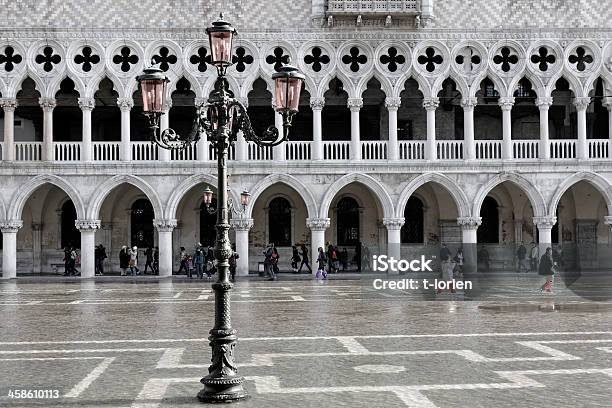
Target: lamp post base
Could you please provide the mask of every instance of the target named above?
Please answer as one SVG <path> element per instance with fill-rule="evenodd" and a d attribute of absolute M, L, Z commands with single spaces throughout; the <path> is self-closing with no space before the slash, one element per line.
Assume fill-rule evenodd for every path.
<path fill-rule="evenodd" d="M 205 403 L 230 403 L 248 398 L 248 395 L 242 384 L 244 380 L 242 377 L 224 378 L 209 378 L 205 377 L 201 381 L 205 386 L 198 394 L 199 401 Z"/>

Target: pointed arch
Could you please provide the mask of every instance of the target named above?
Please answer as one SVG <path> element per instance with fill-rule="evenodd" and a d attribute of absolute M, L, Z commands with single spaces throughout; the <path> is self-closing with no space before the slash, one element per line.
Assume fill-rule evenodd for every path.
<path fill-rule="evenodd" d="M 19 92 L 22 88 L 23 83 L 26 78 L 30 78 L 35 84 L 35 88 L 39 93 L 42 98 L 46 95 L 47 87 L 38 75 L 34 72 L 28 70 L 24 70 L 19 76 L 13 78 L 8 85 L 7 90 L 7 95 L 3 94 L 3 97 L 16 97 Z"/>
<path fill-rule="evenodd" d="M 469 90 L 467 82 L 466 83 L 465 78 L 459 75 L 452 70 L 451 69 L 448 76 L 440 76 L 436 78 L 432 87 L 432 95 L 437 95 L 442 89 L 443 84 L 447 79 L 451 79 L 455 83 L 457 90 L 461 95 L 463 99 L 469 94 Z"/>
<path fill-rule="evenodd" d="M 548 215 L 553 216 L 555 215 L 558 204 L 564 193 L 568 191 L 572 186 L 581 181 L 589 182 L 593 187 L 601 193 L 606 203 L 608 210 L 608 215 L 612 215 L 612 183 L 604 177 L 596 173 L 589 171 L 582 171 L 564 179 L 555 192 L 548 206 Z"/>
<path fill-rule="evenodd" d="M 428 172 L 420 175 L 410 181 L 400 194 L 395 211 L 396 212 L 395 217 L 402 218 L 404 217 L 404 209 L 406 206 L 408 201 L 418 188 L 428 183 L 435 183 L 443 187 L 450 194 L 454 201 L 458 211 L 459 217 L 466 217 L 470 216 L 470 212 L 469 201 L 463 190 L 459 188 L 457 182 L 453 180 L 449 177 L 440 173 L 434 172 Z"/>
<path fill-rule="evenodd" d="M 495 90 L 499 92 L 499 97 L 504 97 L 508 95 L 508 90 L 505 84 L 497 74 L 491 70 L 485 71 L 475 79 L 470 89 L 469 97 L 475 97 L 477 92 L 480 90 L 483 81 L 488 78 L 494 84 Z"/>
<path fill-rule="evenodd" d="M 417 82 L 419 91 L 422 93 L 424 98 L 433 96 L 432 89 L 429 83 L 426 78 L 421 75 L 417 74 L 406 74 L 398 79 L 395 89 L 395 96 L 399 97 L 404 89 L 405 89 L 406 83 L 409 79 L 413 79 Z"/>
<path fill-rule="evenodd" d="M 533 208 L 534 216 L 546 216 L 546 203 L 538 188 L 530 181 L 524 177 L 516 173 L 504 172 L 496 175 L 480 188 L 473 201 L 472 216 L 478 216 L 483 202 L 487 195 L 497 186 L 504 182 L 508 181 L 513 183 L 523 190 L 527 195 Z"/>
<path fill-rule="evenodd" d="M 525 70 L 524 75 L 519 75 L 513 78 L 510 83 L 508 87 L 508 95 L 512 96 L 517 89 L 520 81 L 525 78 L 530 82 L 533 90 L 538 98 L 545 96 L 542 92 L 545 92 L 545 86 L 541 79 L 542 78 L 537 77 L 534 73 L 529 70 Z"/>
<path fill-rule="evenodd" d="M 319 207 L 319 216 L 327 219 L 331 202 L 341 189 L 352 183 L 360 183 L 369 189 L 377 198 L 383 209 L 383 216 L 386 218 L 391 218 L 394 214 L 394 206 L 389 194 L 380 182 L 371 176 L 361 173 L 351 173 L 345 175 L 336 181 L 329 187 L 324 196 Z"/>
<path fill-rule="evenodd" d="M 329 86 L 331 81 L 336 78 L 342 82 L 343 88 L 347 94 L 350 99 L 356 93 L 354 85 L 350 79 L 340 70 L 335 70 L 337 71 L 333 73 L 328 76 L 321 82 L 320 87 L 321 92 L 320 96 L 323 97 L 326 91 L 329 90 Z"/>
<path fill-rule="evenodd" d="M 112 71 L 105 69 L 97 75 L 91 78 L 87 84 L 86 93 L 85 97 L 94 97 L 95 93 L 99 90 L 100 83 L 106 78 L 113 84 L 113 88 L 117 93 L 120 98 L 126 96 L 124 90 L 123 84 Z"/>
<path fill-rule="evenodd" d="M 573 92 L 575 97 L 580 97 L 584 96 L 584 90 L 579 80 L 570 72 L 564 69 L 563 70 L 554 75 L 546 87 L 546 91 L 545 95 L 551 95 L 556 88 L 556 84 L 558 80 L 562 77 L 568 82 L 570 90 Z"/>
<path fill-rule="evenodd" d="M 155 189 L 154 189 L 145 181 L 139 177 L 131 175 L 117 175 L 107 180 L 95 189 L 97 190 L 88 203 L 87 212 L 88 219 L 99 219 L 99 211 L 104 201 L 113 189 L 123 184 L 130 184 L 139 189 L 147 196 L 153 206 L 156 218 L 163 218 L 163 207 L 160 198 Z"/>
<path fill-rule="evenodd" d="M 251 201 L 254 203 L 264 191 L 274 184 L 282 183 L 290 187 L 301 197 L 305 204 L 308 212 L 308 217 L 312 218 L 316 218 L 318 209 L 317 204 L 312 193 L 308 187 L 298 179 L 293 176 L 283 173 L 275 173 L 268 176 L 256 183 L 253 187 L 251 193 Z M 247 208 L 246 217 L 249 218 L 252 216 L 253 204 Z"/>
<path fill-rule="evenodd" d="M 384 92 L 386 97 L 391 97 L 393 94 L 393 87 L 388 78 L 383 76 L 379 73 L 375 71 L 371 71 L 369 75 L 363 76 L 357 85 L 356 90 L 356 97 L 361 98 L 366 89 L 368 84 L 370 80 L 375 79 L 381 84 L 381 88 L 382 92 Z"/>
<path fill-rule="evenodd" d="M 55 98 L 56 93 L 59 92 L 61 84 L 67 77 L 73 82 L 75 86 L 75 90 L 79 93 L 79 97 L 85 97 L 86 93 L 86 86 L 82 79 L 76 75 L 68 71 L 64 71 L 60 76 L 54 77 L 48 86 L 47 92 L 47 96 L 51 98 Z"/>
<path fill-rule="evenodd" d="M 74 204 L 78 218 L 85 218 L 86 214 L 84 203 L 77 189 L 68 181 L 58 176 L 52 175 L 40 175 L 31 179 L 27 182 L 21 185 L 13 195 L 8 211 L 7 218 L 16 220 L 21 219 L 23 208 L 29 197 L 40 187 L 45 184 L 50 184 L 55 186 L 68 195 Z"/>

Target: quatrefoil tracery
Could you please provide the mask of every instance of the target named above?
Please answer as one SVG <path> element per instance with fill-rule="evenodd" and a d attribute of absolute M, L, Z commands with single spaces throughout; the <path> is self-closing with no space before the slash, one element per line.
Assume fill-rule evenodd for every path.
<path fill-rule="evenodd" d="M 326 65 L 330 63 L 330 57 L 327 55 L 325 55 L 320 47 L 313 47 L 310 54 L 306 55 L 304 58 L 304 62 L 309 65 L 312 65 L 312 70 L 316 72 L 320 72 L 323 65 Z"/>
<path fill-rule="evenodd" d="M 160 69 L 165 72 L 170 68 L 170 65 L 175 65 L 178 60 L 176 55 L 170 54 L 170 50 L 167 47 L 163 46 L 159 49 L 159 54 L 153 56 L 152 58 L 155 63 L 158 64 Z"/>
<path fill-rule="evenodd" d="M 22 56 L 16 53 L 13 47 L 7 46 L 4 51 L 4 54 L 0 54 L 0 65 L 4 64 L 5 71 L 10 72 L 14 69 L 14 66 L 20 64 L 23 60 Z"/>
<path fill-rule="evenodd" d="M 587 52 L 584 47 L 579 46 L 575 49 L 575 54 L 569 55 L 568 60 L 571 64 L 575 64 L 578 71 L 582 72 L 586 69 L 587 65 L 593 63 L 594 59 L 592 55 L 587 54 Z"/>
<path fill-rule="evenodd" d="M 35 62 L 40 65 L 42 65 L 44 72 L 50 72 L 53 70 L 54 66 L 60 63 L 62 58 L 59 54 L 54 54 L 53 48 L 49 46 L 45 46 L 43 50 L 42 54 L 38 54 L 35 58 Z"/>
<path fill-rule="evenodd" d="M 138 64 L 139 58 L 136 54 L 132 54 L 131 48 L 125 46 L 121 48 L 120 53 L 113 56 L 113 63 L 119 65 L 122 72 L 129 72 L 131 68 L 131 64 L 132 65 Z"/>
<path fill-rule="evenodd" d="M 359 48 L 354 46 L 349 49 L 349 54 L 344 55 L 342 58 L 342 62 L 349 67 L 352 72 L 358 72 L 360 68 L 360 64 L 364 66 L 367 62 L 367 55 L 361 54 Z"/>
<path fill-rule="evenodd" d="M 100 62 L 101 60 L 99 55 L 94 54 L 92 48 L 88 46 L 84 46 L 81 53 L 74 56 L 74 62 L 77 64 L 82 64 L 82 69 L 85 73 L 91 71 L 92 67 Z"/>
<path fill-rule="evenodd" d="M 380 62 L 385 65 L 387 65 L 387 69 L 391 72 L 397 71 L 398 67 L 406 62 L 406 58 L 398 52 L 397 48 L 393 47 L 389 47 L 386 54 L 380 55 Z"/>
<path fill-rule="evenodd" d="M 421 55 L 417 58 L 418 64 L 425 65 L 425 69 L 430 73 L 435 71 L 437 65 L 442 64 L 444 59 L 441 54 L 436 54 L 436 50 L 432 47 L 427 47 L 425 50 L 425 54 Z"/>
<path fill-rule="evenodd" d="M 189 60 L 191 64 L 196 65 L 199 72 L 205 72 L 207 68 L 207 64 L 211 64 L 211 57 L 208 53 L 208 51 L 205 47 L 201 47 L 197 50 L 197 54 L 191 55 Z"/>
<path fill-rule="evenodd" d="M 547 71 L 549 64 L 553 64 L 556 62 L 556 58 L 552 53 L 551 55 L 546 47 L 540 47 L 537 54 L 533 54 L 531 57 L 531 62 L 534 64 L 538 64 L 538 68 L 543 72 Z"/>
<path fill-rule="evenodd" d="M 508 72 L 512 69 L 512 65 L 516 65 L 519 61 L 517 54 L 512 54 L 512 50 L 508 47 L 501 47 L 500 54 L 494 55 L 493 62 L 498 65 L 501 65 L 501 70 L 504 72 Z"/>
<path fill-rule="evenodd" d="M 280 47 L 276 47 L 273 52 L 273 54 L 267 56 L 266 61 L 269 65 L 273 65 L 275 71 L 279 72 L 278 71 L 283 64 L 289 64 L 289 55 L 285 53 L 284 49 Z"/>
<path fill-rule="evenodd" d="M 234 65 L 237 72 L 244 72 L 246 69 L 246 65 L 251 65 L 254 61 L 253 55 L 249 55 L 244 47 L 237 47 L 235 53 L 232 57 L 232 63 L 236 65 Z"/>

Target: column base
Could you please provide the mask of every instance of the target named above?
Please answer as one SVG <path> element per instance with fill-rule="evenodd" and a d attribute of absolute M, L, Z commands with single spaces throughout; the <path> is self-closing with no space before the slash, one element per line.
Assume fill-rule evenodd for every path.
<path fill-rule="evenodd" d="M 247 399 L 249 396 L 243 386 L 244 379 L 242 377 L 222 378 L 212 378 L 204 377 L 201 381 L 205 386 L 197 395 L 199 401 L 205 403 L 227 403 Z"/>

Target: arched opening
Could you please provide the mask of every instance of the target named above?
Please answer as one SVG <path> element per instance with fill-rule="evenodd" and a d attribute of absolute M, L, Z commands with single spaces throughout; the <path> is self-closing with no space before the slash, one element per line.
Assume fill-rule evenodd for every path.
<path fill-rule="evenodd" d="M 22 82 L 21 87 L 16 96 L 18 104 L 14 116 L 15 121 L 14 126 L 14 138 L 15 142 L 35 141 L 40 142 L 43 140 L 43 113 L 39 103 L 40 94 L 36 87 L 35 82 L 28 77 Z M 19 159 L 19 155 L 15 158 Z"/>
<path fill-rule="evenodd" d="M 120 141 L 121 137 L 121 115 L 120 110 L 117 105 L 118 94 L 114 87 L 113 83 L 108 78 L 104 78 L 99 84 L 98 90 L 94 93 L 95 108 L 92 112 L 92 141 Z"/>
<path fill-rule="evenodd" d="M 336 207 L 337 227 L 336 236 L 338 245 L 350 246 L 355 245 L 360 241 L 360 216 L 359 205 L 355 199 L 351 197 L 343 197 L 338 202 Z"/>
<path fill-rule="evenodd" d="M 169 114 L 169 126 L 173 129 L 180 135 L 188 135 L 193 129 L 193 121 L 196 115 L 195 100 L 195 93 L 192 91 L 190 82 L 182 76 L 177 82 L 175 91 L 171 93 L 172 105 Z"/>
<path fill-rule="evenodd" d="M 609 127 L 610 127 L 608 110 L 604 104 L 606 102 L 606 98 L 610 98 L 612 96 L 610 92 L 606 93 L 605 83 L 600 76 L 595 82 L 594 87 L 590 94 L 592 98 L 589 106 L 587 110 L 587 138 L 592 139 L 608 139 L 609 135 Z"/>
<path fill-rule="evenodd" d="M 216 233 L 217 233 L 216 229 L 217 215 L 208 211 L 206 206 L 203 201 L 200 205 L 200 230 L 199 241 L 203 246 L 208 247 L 215 247 Z M 216 208 L 217 204 L 216 198 L 213 198 L 211 202 L 210 208 Z"/>
<path fill-rule="evenodd" d="M 386 94 L 382 91 L 380 82 L 375 77 L 368 81 L 367 86 L 362 94 L 363 104 L 359 114 L 360 124 L 360 140 L 388 140 L 388 126 L 384 125 L 388 123 L 388 113 L 385 107 L 385 102 Z"/>
<path fill-rule="evenodd" d="M 450 78 L 446 78 L 442 84 L 442 89 L 438 92 L 438 96 L 440 105 L 436 112 L 436 138 L 439 140 L 464 140 L 463 129 L 463 110 L 461 106 L 462 95 L 457 88 L 455 81 Z"/>
<path fill-rule="evenodd" d="M 283 197 L 276 197 L 270 201 L 268 209 L 268 219 L 269 241 L 278 247 L 286 247 L 292 245 L 292 235 L 291 226 L 292 222 L 291 209 L 291 205 L 287 199 Z"/>
<path fill-rule="evenodd" d="M 426 112 L 423 108 L 423 102 L 424 98 L 422 93 L 419 89 L 418 82 L 411 78 L 404 83 L 404 88 L 400 94 L 401 101 L 401 105 L 398 111 L 398 140 L 402 141 L 407 140 L 425 140 L 427 133 L 427 119 Z"/>
<path fill-rule="evenodd" d="M 142 95 L 139 87 L 138 86 L 132 96 L 133 102 L 133 106 L 130 111 L 130 140 L 136 142 L 150 141 L 150 133 L 148 121 L 143 114 L 142 99 Z"/>
<path fill-rule="evenodd" d="M 512 138 L 518 140 L 539 139 L 539 108 L 534 104 L 537 98 L 537 94 L 533 88 L 532 84 L 527 78 L 523 77 L 519 82 L 516 89 L 513 94 L 515 102 L 511 112 L 512 118 Z"/>
<path fill-rule="evenodd" d="M 551 139 L 577 139 L 577 117 L 575 107 L 573 103 L 574 94 L 570 89 L 569 83 L 565 78 L 561 77 L 556 81 L 555 88 L 552 92 L 553 104 L 549 109 L 549 130 Z"/>
<path fill-rule="evenodd" d="M 492 196 L 487 196 L 483 201 L 480 212 L 480 216 L 482 219 L 482 223 L 478 229 L 477 236 L 478 243 L 491 244 L 497 244 L 500 242 L 499 235 L 499 213 L 497 201 Z"/>
<path fill-rule="evenodd" d="M 474 134 L 475 140 L 502 140 L 502 113 L 498 104 L 500 95 L 492 80 L 487 77 L 480 82 L 480 89 L 476 92 L 477 104 L 474 109 Z"/>
<path fill-rule="evenodd" d="M 61 233 L 60 231 L 61 240 L 60 247 L 63 248 L 69 247 L 80 248 L 81 241 L 80 231 L 76 228 L 75 223 L 77 216 L 76 210 L 72 200 L 68 200 L 61 206 Z"/>
<path fill-rule="evenodd" d="M 154 245 L 154 229 L 153 225 L 154 213 L 153 207 L 148 199 L 138 199 L 131 205 L 131 215 L 130 219 L 131 231 L 130 245 L 140 248 L 147 248 Z"/>
<path fill-rule="evenodd" d="M 424 242 L 424 206 L 422 201 L 414 195 L 409 198 L 404 211 L 405 222 L 401 229 L 401 244 L 414 244 L 418 243 L 421 244 Z"/>
<path fill-rule="evenodd" d="M 78 104 L 79 93 L 75 88 L 75 84 L 71 79 L 67 77 L 60 84 L 60 88 L 55 96 L 56 102 L 56 107 L 53 112 L 53 137 L 54 141 L 82 141 L 82 112 Z"/>
<path fill-rule="evenodd" d="M 267 128 L 275 123 L 275 113 L 272 104 L 272 94 L 268 91 L 266 82 L 263 79 L 259 78 L 253 82 L 252 89 L 248 94 L 248 103 L 247 112 L 251 121 L 252 126 L 255 132 L 260 136 Z"/>
<path fill-rule="evenodd" d="M 344 89 L 344 85 L 337 77 L 330 81 L 328 89 L 324 94 L 325 104 L 321 114 L 323 126 L 322 133 L 322 138 L 324 141 L 329 140 L 341 140 L 346 141 L 351 139 L 351 122 L 350 111 L 348 107 L 348 94 Z"/>
<path fill-rule="evenodd" d="M 290 130 L 290 141 L 312 141 L 313 137 L 313 114 L 310 102 L 311 95 L 303 86 L 301 91 L 299 105 L 299 113 L 294 116 L 292 126 Z"/>

